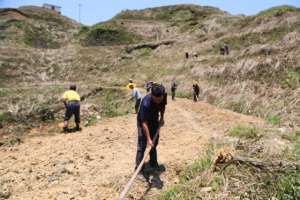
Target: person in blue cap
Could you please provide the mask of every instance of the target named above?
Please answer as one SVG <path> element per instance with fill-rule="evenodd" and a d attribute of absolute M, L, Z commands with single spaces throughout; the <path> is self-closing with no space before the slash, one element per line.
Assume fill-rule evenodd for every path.
<path fill-rule="evenodd" d="M 158 130 L 159 126 L 164 126 L 164 118 L 165 110 L 167 102 L 167 97 L 164 86 L 155 83 L 152 87 L 151 93 L 147 94 L 143 99 L 140 105 L 140 108 L 137 117 L 138 139 L 136 158 L 136 169 L 142 161 L 147 145 L 151 147 L 150 156 L 150 160 L 149 164 L 154 170 L 158 170 L 159 166 L 157 160 L 157 152 L 156 148 L 158 144 L 159 138 L 159 134 L 157 137 L 156 141 L 152 141 L 157 133 L 158 135 Z M 144 166 L 139 175 L 144 177 Z"/>

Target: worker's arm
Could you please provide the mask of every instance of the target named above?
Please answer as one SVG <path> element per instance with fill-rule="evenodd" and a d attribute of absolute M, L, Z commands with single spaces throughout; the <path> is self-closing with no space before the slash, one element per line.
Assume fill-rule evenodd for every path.
<path fill-rule="evenodd" d="M 64 106 L 67 107 L 67 101 L 65 100 L 63 100 Z"/>
<path fill-rule="evenodd" d="M 67 92 L 66 91 L 63 95 L 62 99 L 65 107 L 67 106 L 67 102 L 68 98 Z"/>
<path fill-rule="evenodd" d="M 164 124 L 164 117 L 165 111 L 165 107 L 163 107 L 160 112 L 160 118 L 159 122 L 160 126 L 163 126 Z"/>
<path fill-rule="evenodd" d="M 147 144 L 152 147 L 153 147 L 153 143 L 151 139 L 149 130 L 148 126 L 146 122 L 142 122 L 142 125 L 144 132 L 145 135 L 147 140 Z"/>
<path fill-rule="evenodd" d="M 133 91 L 130 95 L 130 98 L 129 96 L 128 101 L 130 101 L 134 99 L 135 95 L 135 93 Z"/>

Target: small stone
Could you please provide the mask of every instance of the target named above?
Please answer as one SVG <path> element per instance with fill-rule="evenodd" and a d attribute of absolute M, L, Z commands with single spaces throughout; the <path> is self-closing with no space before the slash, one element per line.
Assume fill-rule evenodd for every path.
<path fill-rule="evenodd" d="M 86 160 L 90 161 L 94 160 L 88 155 L 90 154 L 86 154 L 85 157 Z"/>
<path fill-rule="evenodd" d="M 203 187 L 205 188 L 201 188 L 201 192 L 208 192 L 212 191 L 212 187 Z"/>
<path fill-rule="evenodd" d="M 60 171 L 61 174 L 70 174 L 68 175 L 73 174 L 73 172 L 66 168 L 62 168 Z"/>

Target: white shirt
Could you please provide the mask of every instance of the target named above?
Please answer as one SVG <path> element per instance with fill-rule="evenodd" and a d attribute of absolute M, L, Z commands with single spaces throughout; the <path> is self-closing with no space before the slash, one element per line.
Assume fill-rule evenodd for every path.
<path fill-rule="evenodd" d="M 132 91 L 132 97 L 136 99 L 135 100 L 141 99 L 142 96 L 141 95 L 140 91 L 136 88 L 135 87 Z"/>

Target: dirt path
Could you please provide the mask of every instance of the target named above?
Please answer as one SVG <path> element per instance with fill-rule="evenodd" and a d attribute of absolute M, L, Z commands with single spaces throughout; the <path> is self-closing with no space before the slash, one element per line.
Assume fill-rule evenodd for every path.
<path fill-rule="evenodd" d="M 20 145 L 12 148 L 0 148 L 0 189 L 12 191 L 8 199 L 21 200 L 30 200 L 53 199 L 60 200 L 83 199 L 88 200 L 117 199 L 118 194 L 128 180 L 133 171 L 136 143 L 136 122 L 135 115 L 102 120 L 98 125 L 84 129 L 81 133 L 77 133 L 65 135 L 61 134 L 50 137 L 41 136 L 30 138 Z M 160 192 L 178 181 L 176 174 L 178 167 L 195 159 L 204 151 L 210 139 L 214 137 L 222 137 L 227 129 L 238 124 L 262 124 L 263 122 L 255 118 L 238 114 L 225 110 L 218 109 L 208 104 L 199 102 L 195 104 L 189 100 L 180 99 L 169 103 L 166 113 L 166 125 L 161 130 L 161 140 L 158 148 L 159 162 L 165 166 L 166 171 L 160 175 L 163 185 L 163 189 L 149 189 L 142 184 L 135 184 L 130 192 L 129 197 L 138 199 L 145 195 L 150 195 Z"/>

